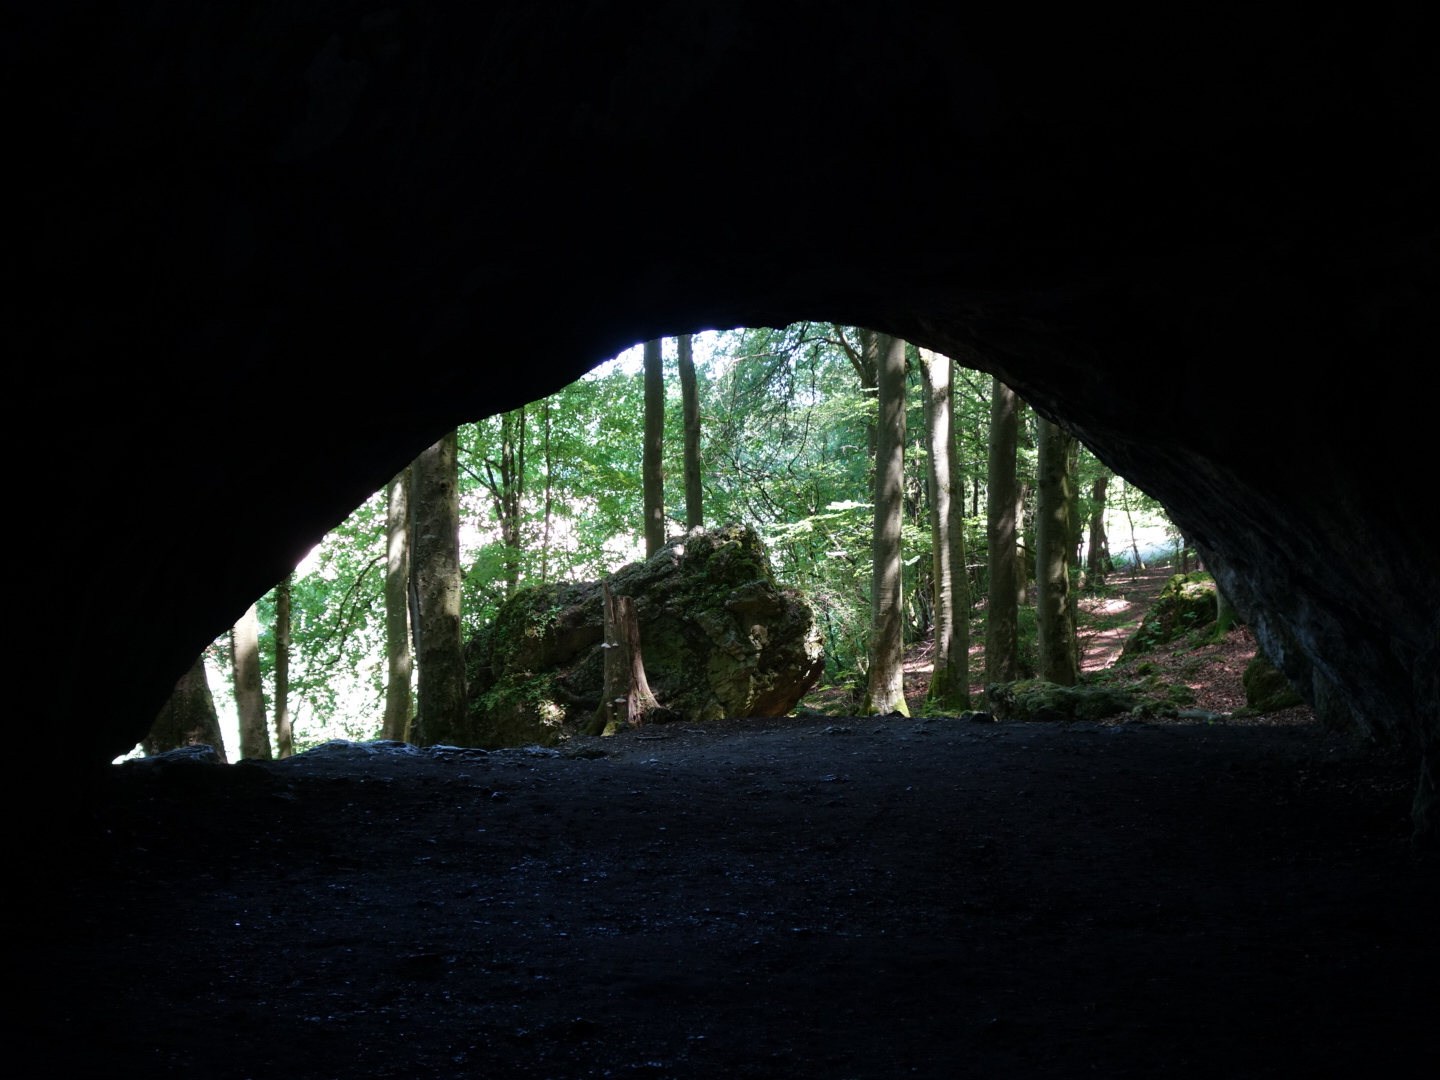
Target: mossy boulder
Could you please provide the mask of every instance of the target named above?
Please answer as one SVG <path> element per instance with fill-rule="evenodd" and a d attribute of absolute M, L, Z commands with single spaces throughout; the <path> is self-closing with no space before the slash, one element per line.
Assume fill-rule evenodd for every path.
<path fill-rule="evenodd" d="M 692 722 L 729 717 L 784 715 L 813 687 L 823 670 L 822 639 L 811 608 L 797 592 L 778 586 L 760 537 L 748 526 L 733 525 L 674 538 L 650 560 L 627 565 L 608 578 L 614 596 L 631 596 L 635 604 L 648 683 L 658 702 L 678 718 Z M 493 625 L 468 645 L 471 697 L 480 746 L 554 745 L 576 733 L 599 707 L 604 671 L 601 581 L 556 583 L 519 590 L 501 609 Z"/>
<path fill-rule="evenodd" d="M 1127 641 L 1122 651 L 1121 659 L 1150 651 L 1193 629 L 1214 622 L 1218 610 L 1214 584 L 1206 573 L 1174 574 L 1166 584 L 1140 625 Z"/>
<path fill-rule="evenodd" d="M 1248 705 L 1258 713 L 1273 712 L 1303 704 L 1303 700 L 1282 672 L 1271 663 L 1263 650 L 1258 649 L 1241 677 Z"/>
<path fill-rule="evenodd" d="M 1092 721 L 1129 712 L 1137 705 L 1137 698 L 1126 691 L 1094 686 L 1080 686 L 1066 687 L 1036 679 L 992 684 L 987 689 L 991 709 L 997 719 L 1007 721 L 1050 721 L 1071 722 L 1079 720 Z"/>

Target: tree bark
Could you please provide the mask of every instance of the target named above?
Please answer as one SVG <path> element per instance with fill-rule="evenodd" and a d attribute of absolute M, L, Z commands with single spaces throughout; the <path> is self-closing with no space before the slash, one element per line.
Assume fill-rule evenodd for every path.
<path fill-rule="evenodd" d="M 644 533 L 647 559 L 656 554 L 664 545 L 666 536 L 663 484 L 663 451 L 665 398 L 661 341 L 657 339 L 644 343 L 644 436 L 642 466 L 642 478 L 644 509 Z"/>
<path fill-rule="evenodd" d="M 543 404 L 543 446 L 545 477 L 545 484 L 543 504 L 543 523 L 540 579 L 543 584 L 548 581 L 548 563 L 551 534 L 553 503 L 553 462 L 551 450 L 551 399 L 547 397 Z"/>
<path fill-rule="evenodd" d="M 258 643 L 258 625 L 256 607 L 253 603 L 231 630 L 232 667 L 239 724 L 241 758 L 271 759 L 272 753 L 267 729 Z"/>
<path fill-rule="evenodd" d="M 903 693 L 903 628 L 904 624 L 901 537 L 903 506 L 905 419 L 905 340 L 881 334 L 878 375 L 879 413 L 876 428 L 876 461 L 872 542 L 872 609 L 871 648 L 867 710 L 870 714 L 909 713 Z"/>
<path fill-rule="evenodd" d="M 1110 477 L 1109 472 L 1104 472 L 1093 482 L 1091 494 L 1092 507 L 1089 525 L 1089 535 L 1087 555 L 1087 584 L 1093 588 L 1101 585 L 1111 568 L 1104 522 L 1107 489 Z"/>
<path fill-rule="evenodd" d="M 1013 681 L 1018 674 L 1018 624 L 1017 579 L 1021 578 L 1017 555 L 1018 534 L 1016 464 L 1018 413 L 1018 399 L 1012 390 L 997 379 L 992 379 L 987 481 L 987 542 L 989 557 L 985 684 Z"/>
<path fill-rule="evenodd" d="M 289 670 L 292 635 L 291 618 L 291 593 L 293 578 L 293 572 L 276 586 L 276 615 L 275 638 L 276 644 L 274 709 L 276 744 L 279 758 L 284 759 L 294 754 L 293 737 L 289 704 Z"/>
<path fill-rule="evenodd" d="M 1133 562 L 1131 575 L 1133 579 L 1138 571 L 1144 571 L 1146 567 L 1140 555 L 1128 493 L 1129 489 L 1129 482 L 1125 481 L 1122 486 L 1122 501 L 1128 524 L 1132 548 Z"/>
<path fill-rule="evenodd" d="M 418 710 L 415 741 L 420 744 L 473 745 L 469 721 L 461 625 L 461 579 L 459 567 L 458 528 L 457 436 L 453 431 L 425 451 L 412 463 L 412 571 L 418 600 L 419 646 Z"/>
<path fill-rule="evenodd" d="M 1076 635 L 1071 603 L 1068 548 L 1071 532 L 1069 518 L 1070 506 L 1068 460 L 1070 436 L 1050 421 L 1038 417 L 1038 498 L 1036 516 L 1036 553 L 1038 650 L 1041 679 L 1069 687 L 1078 683 Z"/>
<path fill-rule="evenodd" d="M 525 445 L 527 416 L 526 407 L 501 414 L 501 440 L 499 460 L 486 459 L 479 461 L 471 472 L 488 491 L 500 527 L 503 556 L 505 595 L 512 596 L 518 584 L 523 537 L 523 502 L 525 490 Z M 483 478 L 477 470 L 482 468 L 484 472 Z"/>
<path fill-rule="evenodd" d="M 956 711 L 968 708 L 969 672 L 968 582 L 966 578 L 963 525 L 963 490 L 953 424 L 953 387 L 950 358 L 922 348 L 920 355 L 925 394 L 924 402 L 927 442 L 927 477 L 929 492 L 932 551 L 934 654 L 928 701 L 940 711 Z"/>
<path fill-rule="evenodd" d="M 682 397 L 684 440 L 683 451 L 687 530 L 703 527 L 703 493 L 700 456 L 700 418 L 697 381 L 692 356 L 692 336 L 686 333 L 678 338 L 678 366 Z"/>
<path fill-rule="evenodd" d="M 638 619 L 633 601 L 629 596 L 614 597 L 608 580 L 602 583 L 605 665 L 604 687 L 601 702 L 588 727 L 589 734 L 611 735 L 630 727 L 642 727 L 648 718 L 662 709 L 649 688 L 643 662 Z"/>
<path fill-rule="evenodd" d="M 142 744 L 145 754 L 155 755 L 190 745 L 210 745 L 222 764 L 228 761 L 211 692 L 208 685 L 202 654 L 191 668 L 177 683 L 169 699 L 158 715 Z"/>
<path fill-rule="evenodd" d="M 387 673 L 386 702 L 381 737 L 388 740 L 406 741 L 411 717 L 411 683 L 413 667 L 409 614 L 408 587 L 410 571 L 409 528 L 410 520 L 410 471 L 408 467 L 391 480 L 387 488 L 387 520 L 386 524 L 387 556 L 385 589 Z"/>

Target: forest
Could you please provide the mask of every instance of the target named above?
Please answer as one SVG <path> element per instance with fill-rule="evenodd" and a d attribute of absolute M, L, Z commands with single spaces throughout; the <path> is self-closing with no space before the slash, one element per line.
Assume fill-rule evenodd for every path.
<path fill-rule="evenodd" d="M 231 757 L 285 757 L 334 738 L 464 742 L 464 646 L 492 626 L 504 602 L 531 585 L 603 578 L 692 527 L 743 523 L 759 533 L 778 581 L 806 598 L 823 637 L 823 674 L 801 707 L 847 715 L 909 711 L 907 695 L 928 715 L 983 707 L 986 684 L 1037 677 L 1066 686 L 1079 682 L 1076 596 L 1103 594 L 1116 566 L 1133 568 L 1162 548 L 1189 565 L 1185 544 L 1157 501 L 1113 474 L 1079 442 L 1029 409 L 1001 382 L 908 343 L 855 327 L 806 322 L 785 327 L 712 331 L 638 345 L 551 396 L 456 430 L 361 505 L 197 660 L 135 756 L 195 742 L 225 742 Z M 453 723 L 415 727 L 428 698 L 433 717 L 449 708 Z M 905 684 L 906 658 L 918 655 L 929 662 Z"/>

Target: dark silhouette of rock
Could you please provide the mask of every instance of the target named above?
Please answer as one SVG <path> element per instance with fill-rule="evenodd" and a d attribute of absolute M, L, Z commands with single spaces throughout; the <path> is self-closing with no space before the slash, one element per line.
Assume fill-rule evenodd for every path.
<path fill-rule="evenodd" d="M 639 622 L 644 665 L 650 688 L 663 709 L 652 711 L 649 722 L 783 715 L 791 710 L 824 672 L 821 636 L 809 606 L 798 593 L 778 586 L 759 537 L 750 526 L 733 525 L 674 537 L 650 559 L 625 566 L 608 578 L 614 596 L 633 598 Z M 472 701 L 483 746 L 496 747 L 534 743 L 550 746 L 579 731 L 599 706 L 604 679 L 602 582 L 559 582 L 520 590 L 502 607 L 492 628 L 470 643 Z"/>
<path fill-rule="evenodd" d="M 6 25 L 12 171 L 6 330 L 11 398 L 28 422 L 12 426 L 12 503 L 43 528 L 49 567 L 97 567 L 92 531 L 68 527 L 82 476 L 86 519 L 104 523 L 103 570 L 87 577 L 83 611 L 56 594 L 54 573 L 22 574 L 15 602 L 33 642 L 17 711 L 99 763 L 135 745 L 194 656 L 355 506 L 452 425 L 536 400 L 633 342 L 709 327 L 832 319 L 895 334 L 998 376 L 1122 475 L 1162 500 L 1276 662 L 1286 633 L 1365 732 L 1420 743 L 1430 792 L 1440 743 L 1440 574 L 1427 515 L 1396 513 L 1414 495 L 1411 462 L 1427 461 L 1437 347 L 1430 56 L 1421 11 L 1248 11 L 1244 31 L 1175 6 L 1137 23 L 1128 11 L 1078 8 L 1036 20 L 1014 6 L 722 0 L 699 6 L 430 1 L 373 10 L 298 0 L 155 6 L 81 2 L 22 7 Z M 1321 376 L 1358 362 L 1386 388 L 1383 418 L 1358 438 L 1317 438 L 1355 429 L 1356 380 Z M 923 169 L 858 148 L 883 144 L 923 153 Z M 244 432 L 245 452 L 217 457 L 217 441 Z M 638 170 L 702 153 L 705 167 Z"/>

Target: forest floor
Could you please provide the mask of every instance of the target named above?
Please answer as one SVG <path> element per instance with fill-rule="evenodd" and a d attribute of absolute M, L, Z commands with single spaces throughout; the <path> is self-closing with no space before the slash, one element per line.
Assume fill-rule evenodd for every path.
<path fill-rule="evenodd" d="M 273 764 L 113 766 L 85 839 L 67 854 L 79 868 L 46 928 L 19 929 L 24 1010 L 8 1016 L 39 1069 L 9 1075 L 233 1078 L 825 1078 L 1068 1076 L 1338 1077 L 1401 1074 L 1434 1054 L 1440 934 L 1434 915 L 1440 866 L 1409 848 L 1407 810 L 1415 763 L 1398 751 L 1323 732 L 1306 716 L 1237 723 L 998 724 L 943 720 L 809 716 L 676 725 L 568 744 L 563 751 L 448 752 L 334 747 Z M 1182 645 L 1149 660 L 1211 705 L 1233 702 L 1244 635 L 1218 647 Z M 1086 658 L 1114 646 L 1097 631 Z"/>

